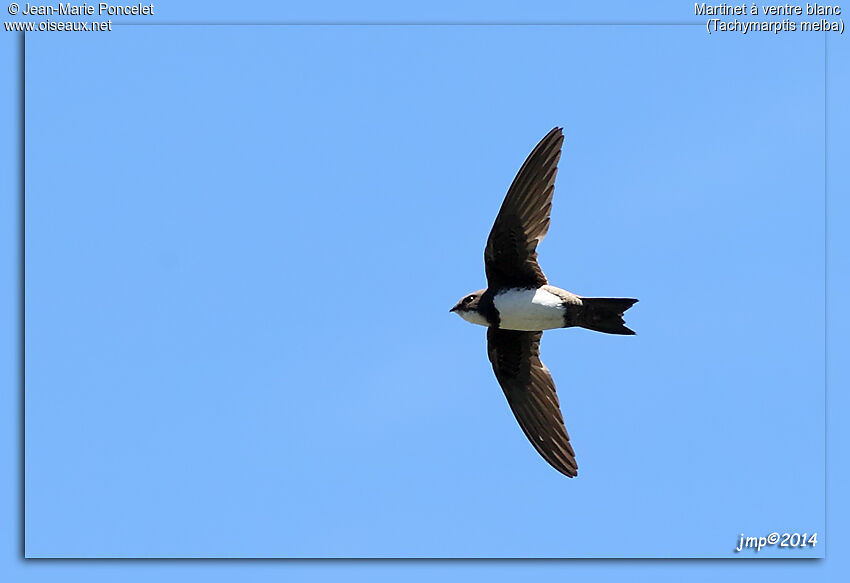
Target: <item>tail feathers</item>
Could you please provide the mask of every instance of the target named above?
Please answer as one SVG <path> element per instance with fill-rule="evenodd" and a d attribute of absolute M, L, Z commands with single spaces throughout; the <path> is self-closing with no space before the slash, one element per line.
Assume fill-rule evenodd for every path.
<path fill-rule="evenodd" d="M 635 299 L 625 298 L 581 298 L 584 308 L 579 326 L 595 331 L 612 334 L 632 335 L 636 333 L 624 325 L 623 313 L 639 300 Z"/>

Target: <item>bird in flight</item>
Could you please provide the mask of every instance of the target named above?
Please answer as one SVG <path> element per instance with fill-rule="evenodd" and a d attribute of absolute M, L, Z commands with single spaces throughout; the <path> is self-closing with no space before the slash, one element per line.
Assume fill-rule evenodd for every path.
<path fill-rule="evenodd" d="M 639 300 L 628 298 L 595 298 L 583 297 L 550 285 L 537 261 L 536 247 L 548 232 L 555 179 L 563 141 L 562 128 L 555 127 L 537 144 L 520 169 L 506 195 L 488 238 L 484 253 L 487 288 L 466 295 L 450 310 L 469 322 L 487 327 L 487 350 L 495 375 L 522 430 L 541 456 L 558 471 L 569 477 L 578 475 L 575 454 L 565 427 L 553 378 L 538 354 L 543 330 L 578 326 L 603 333 L 629 335 L 635 333 L 624 325 L 623 313 Z"/>

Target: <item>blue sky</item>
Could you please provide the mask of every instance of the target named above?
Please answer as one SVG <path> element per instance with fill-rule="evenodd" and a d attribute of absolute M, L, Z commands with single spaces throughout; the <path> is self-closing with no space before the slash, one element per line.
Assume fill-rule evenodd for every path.
<path fill-rule="evenodd" d="M 26 298 L 26 550 L 29 557 L 732 557 L 739 533 L 824 532 L 824 212 L 823 37 L 815 34 L 707 36 L 701 27 L 494 26 L 198 27 L 121 27 L 108 35 L 31 35 L 27 37 Z M 486 359 L 484 333 L 446 312 L 461 295 L 484 285 L 482 247 L 505 190 L 531 147 L 555 124 L 566 128 L 550 234 L 540 248 L 540 262 L 553 283 L 581 294 L 640 297 L 627 322 L 639 335 L 623 338 L 570 329 L 545 334 L 541 354 L 555 377 L 580 467 L 578 479 L 568 481 L 541 461 L 516 426 Z M 270 578 L 281 568 L 314 578 L 341 576 L 347 567 L 366 579 L 406 572 L 410 564 L 133 564 L 143 577 L 234 576 L 242 568 Z M 581 570 L 588 579 L 628 565 L 649 577 L 664 564 L 421 563 L 422 575 Z M 841 249 L 840 219 L 847 120 L 837 108 L 831 120 L 830 250 Z M 120 563 L 9 563 L 22 580 L 118 576 Z M 560 10 L 553 19 L 688 21 L 680 8 L 652 14 Z M 847 91 L 844 38 L 830 37 L 830 101 L 838 104 Z M 846 287 L 846 256 L 830 253 L 830 297 Z M 760 557 L 822 557 L 838 536 L 812 550 L 762 550 Z M 311 18 L 311 14 L 254 11 L 231 19 Z M 534 7 L 524 14 L 497 5 L 493 19 L 542 19 Z M 785 575 L 824 569 L 827 563 L 781 563 Z M 9 405 L 10 464 L 15 466 L 16 404 Z M 164 20 L 188 20 L 199 13 L 184 8 Z M 684 573 L 688 563 L 667 563 L 667 576 Z M 9 272 L 14 275 L 14 237 L 10 237 Z M 422 11 L 397 17 L 437 19 Z M 7 142 L 14 177 L 14 137 Z M 474 19 L 460 8 L 448 18 Z M 212 9 L 203 20 L 229 17 Z"/>

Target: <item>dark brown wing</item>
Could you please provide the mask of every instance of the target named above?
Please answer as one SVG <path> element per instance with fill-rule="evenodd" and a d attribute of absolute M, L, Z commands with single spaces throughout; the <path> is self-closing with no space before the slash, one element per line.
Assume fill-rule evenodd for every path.
<path fill-rule="evenodd" d="M 538 287 L 548 282 L 537 262 L 536 247 L 548 231 L 554 185 L 563 139 L 562 128 L 554 128 L 541 140 L 528 157 L 519 171 L 507 193 L 489 236 L 485 250 L 485 268 L 489 288 L 514 287 Z"/>
<path fill-rule="evenodd" d="M 554 383 L 549 371 L 539 358 L 539 344 L 543 332 L 526 332 L 489 328 L 487 333 L 488 355 L 498 381 L 519 424 L 526 436 L 543 458 L 556 469 L 569 477 L 577 476 L 577 466 L 574 452 L 569 442 L 569 436 L 564 424 Z"/>

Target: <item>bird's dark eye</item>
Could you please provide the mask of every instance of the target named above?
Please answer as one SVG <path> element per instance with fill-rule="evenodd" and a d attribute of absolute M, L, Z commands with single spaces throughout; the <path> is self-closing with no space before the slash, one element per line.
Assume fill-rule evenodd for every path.
<path fill-rule="evenodd" d="M 464 303 L 468 303 L 474 300 L 475 295 L 469 295 L 471 296 L 467 296 L 464 300 Z"/>

